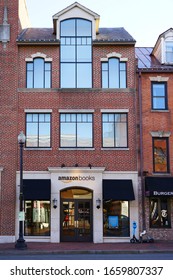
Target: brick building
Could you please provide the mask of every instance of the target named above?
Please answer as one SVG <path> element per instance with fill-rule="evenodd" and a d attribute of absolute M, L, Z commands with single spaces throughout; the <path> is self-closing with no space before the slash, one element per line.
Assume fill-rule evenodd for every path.
<path fill-rule="evenodd" d="M 173 239 L 173 232 L 172 228 L 173 220 L 173 152 L 172 148 L 173 144 L 172 128 L 173 118 L 172 112 L 173 108 L 173 29 L 170 28 L 159 36 L 154 48 L 136 48 L 136 56 L 138 60 L 137 83 L 139 102 L 139 113 L 140 154 L 139 160 L 140 166 L 140 172 L 142 180 L 142 188 L 140 188 L 140 202 L 142 206 L 139 213 L 142 229 L 146 229 L 149 234 L 156 239 L 165 240 Z"/>
<path fill-rule="evenodd" d="M 5 30 L 6 37 L 4 41 L 0 32 L 0 49 L 1 117 L 0 202 L 0 242 L 13 242 L 18 238 L 19 226 L 19 187 L 20 183 L 19 160 L 19 152 L 17 137 L 21 130 L 26 134 L 26 141 L 23 153 L 24 198 L 25 210 L 24 233 L 26 241 L 43 241 L 47 242 L 76 241 L 109 242 L 128 241 L 132 235 L 132 221 L 139 221 L 138 212 L 138 188 L 136 120 L 136 76 L 135 39 L 123 28 L 99 28 L 99 17 L 101 16 L 76 2 L 59 12 L 54 14 L 52 28 L 30 28 L 28 25 L 25 1 L 10 1 L 0 1 L 1 30 Z M 24 16 L 18 21 L 20 14 Z"/>

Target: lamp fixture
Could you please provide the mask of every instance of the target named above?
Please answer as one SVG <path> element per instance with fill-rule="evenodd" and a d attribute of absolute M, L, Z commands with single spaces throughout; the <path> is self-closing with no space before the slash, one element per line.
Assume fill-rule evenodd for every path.
<path fill-rule="evenodd" d="M 55 197 L 52 202 L 53 202 L 53 208 L 56 209 L 57 207 L 57 199 Z"/>
<path fill-rule="evenodd" d="M 100 209 L 101 205 L 101 201 L 98 197 L 98 199 L 96 199 L 96 208 L 99 209 Z"/>

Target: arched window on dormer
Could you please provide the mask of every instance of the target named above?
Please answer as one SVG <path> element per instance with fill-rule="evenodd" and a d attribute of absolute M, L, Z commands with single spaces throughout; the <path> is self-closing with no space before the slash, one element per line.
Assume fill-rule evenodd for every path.
<path fill-rule="evenodd" d="M 102 67 L 102 88 L 126 88 L 127 86 L 127 76 L 126 63 L 127 59 L 121 59 L 121 55 L 117 55 L 117 57 L 109 57 L 109 54 L 107 59 L 102 59 L 102 63 L 101 61 Z"/>
<path fill-rule="evenodd" d="M 42 57 L 36 57 L 33 59 L 30 60 L 32 61 L 27 61 L 26 64 L 26 87 L 29 88 L 51 88 L 51 62 L 49 61 L 45 61 L 47 60 Z"/>
<path fill-rule="evenodd" d="M 92 88 L 92 25 L 91 21 L 79 18 L 66 19 L 68 20 L 61 21 L 60 38 L 60 65 L 61 69 L 60 73 L 61 77 L 60 79 L 61 83 L 61 88 Z"/>

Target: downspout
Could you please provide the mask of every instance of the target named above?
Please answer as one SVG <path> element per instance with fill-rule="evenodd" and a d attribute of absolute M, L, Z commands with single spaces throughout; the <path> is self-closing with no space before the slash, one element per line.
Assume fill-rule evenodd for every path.
<path fill-rule="evenodd" d="M 145 180 L 143 166 L 143 131 L 142 114 L 142 90 L 141 71 L 139 71 L 138 76 L 138 85 L 139 103 L 139 118 L 140 124 L 139 122 L 140 132 L 140 166 L 141 184 L 141 192 L 142 198 L 141 196 L 142 210 L 142 230 L 145 234 L 146 230 L 146 223 L 145 206 Z"/>

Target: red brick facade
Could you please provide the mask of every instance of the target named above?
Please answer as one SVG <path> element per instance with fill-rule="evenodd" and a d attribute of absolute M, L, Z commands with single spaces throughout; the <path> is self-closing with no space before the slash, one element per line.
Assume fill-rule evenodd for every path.
<path fill-rule="evenodd" d="M 151 229 L 149 222 L 150 211 L 149 198 L 145 196 L 145 170 L 148 176 L 153 176 L 153 148 L 151 132 L 163 131 L 171 133 L 169 140 L 169 161 L 170 171 L 169 176 L 173 175 L 172 125 L 173 119 L 172 115 L 173 103 L 172 89 L 173 85 L 173 77 L 172 70 L 167 71 L 153 70 L 147 71 L 139 69 L 135 56 L 135 41 L 93 40 L 92 51 L 92 88 L 81 89 L 77 88 L 70 89 L 60 88 L 60 44 L 58 40 L 51 41 L 17 40 L 21 31 L 20 21 L 18 24 L 18 0 L 8 2 L 8 22 L 10 26 L 10 41 L 5 45 L 0 41 L 0 105 L 1 111 L 0 136 L 0 241 L 16 241 L 18 229 L 18 196 L 17 198 L 19 175 L 19 152 L 17 137 L 20 131 L 26 132 L 26 112 L 51 112 L 51 147 L 46 149 L 34 148 L 24 148 L 23 157 L 24 164 L 23 168 L 26 179 L 35 178 L 40 180 L 43 172 L 43 178 L 50 179 L 52 186 L 51 199 L 62 191 L 61 187 L 57 190 L 57 181 L 62 163 L 67 168 L 66 175 L 71 174 L 76 164 L 82 175 L 88 174 L 89 164 L 98 170 L 93 170 L 94 175 L 98 172 L 99 183 L 91 187 L 94 196 L 100 194 L 102 199 L 102 180 L 107 179 L 130 179 L 134 183 L 135 200 L 129 203 L 129 210 L 130 214 L 129 227 L 131 227 L 132 220 L 136 220 L 138 227 L 138 233 L 145 229 L 156 239 L 172 239 L 172 228 L 162 229 Z M 88 149 L 60 148 L 60 112 L 70 111 L 77 112 L 93 111 L 93 147 Z M 102 112 L 127 112 L 128 118 L 128 144 L 127 148 L 102 148 Z M 50 89 L 32 88 L 26 88 L 26 63 L 34 55 L 39 57 L 39 53 L 52 61 L 51 85 Z M 102 89 L 102 78 L 101 61 L 112 55 L 122 57 L 127 63 L 127 88 L 107 89 Z M 159 77 L 168 78 L 167 88 L 168 96 L 168 110 L 160 112 L 151 110 L 151 79 Z M 94 227 L 97 232 L 97 224 L 95 220 L 101 220 L 100 226 L 100 235 L 95 234 L 94 239 L 100 242 L 103 229 L 102 214 L 94 213 Z M 4 13 L 4 1 L 0 0 L 0 18 L 3 19 Z M 53 227 L 54 218 L 59 219 L 59 214 L 55 214 L 52 220 Z M 171 210 L 173 206 L 173 199 L 169 197 Z M 171 212 L 171 224 L 173 224 L 173 216 Z M 59 233 L 59 223 L 55 228 Z M 128 239 L 132 234 L 132 229 L 130 229 Z M 84 188 L 90 187 L 84 184 Z M 96 194 L 94 192 L 96 186 Z"/>

